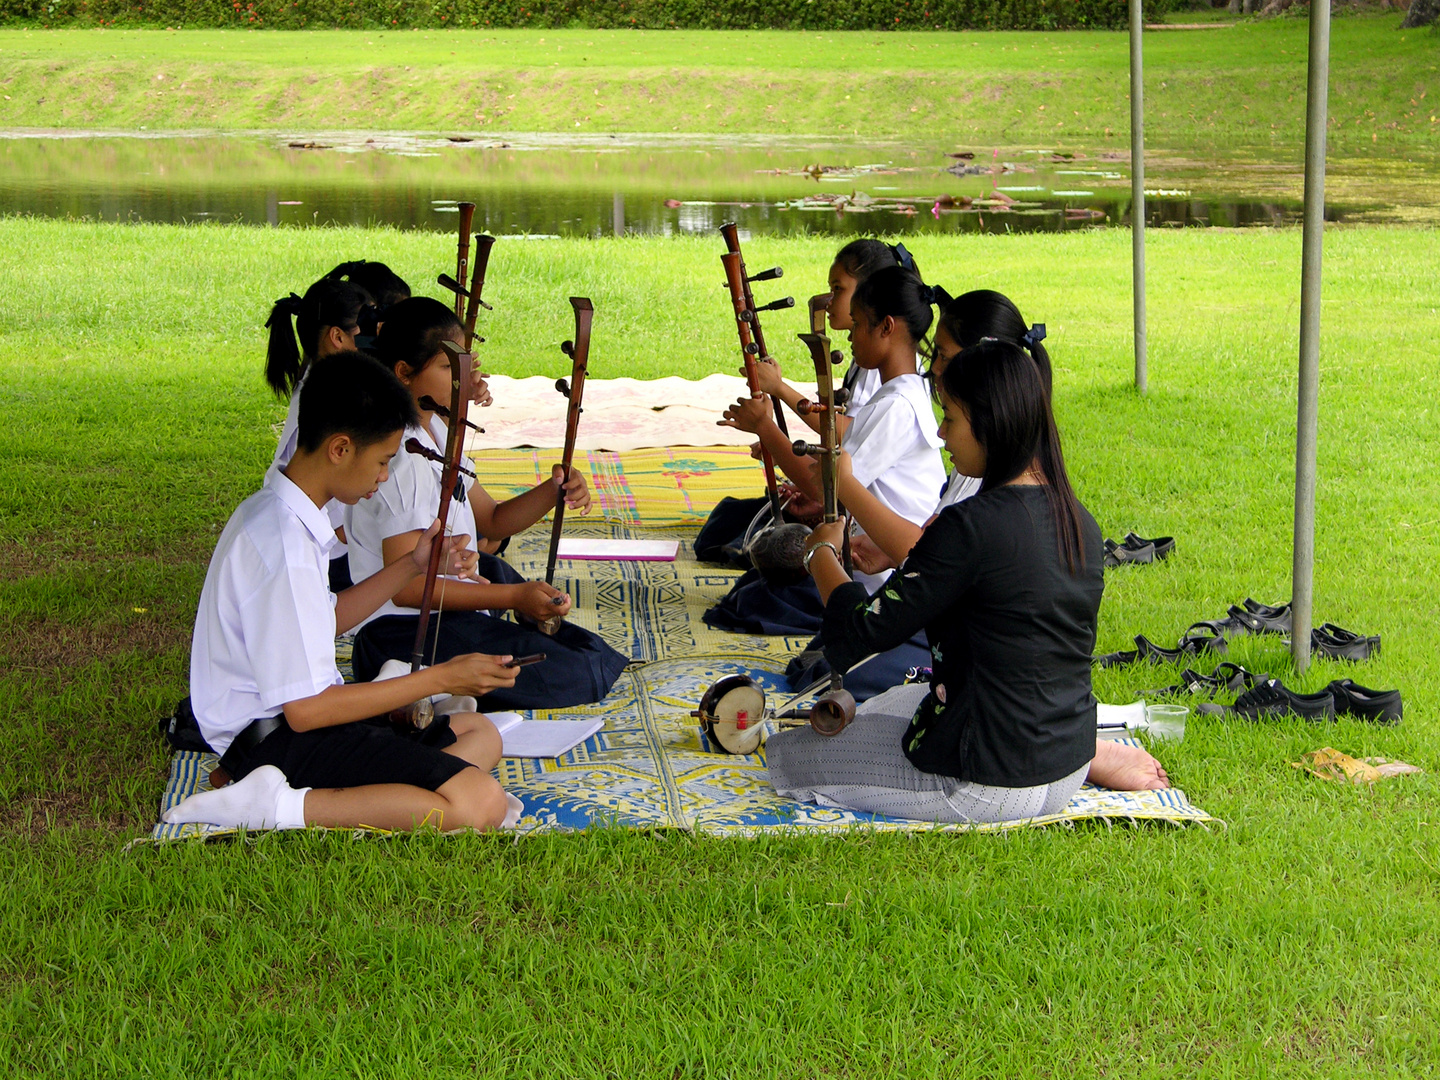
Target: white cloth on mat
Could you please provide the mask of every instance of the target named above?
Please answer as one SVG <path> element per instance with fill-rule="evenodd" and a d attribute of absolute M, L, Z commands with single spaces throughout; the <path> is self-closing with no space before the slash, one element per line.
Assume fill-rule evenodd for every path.
<path fill-rule="evenodd" d="M 900 818 L 941 823 L 990 823 L 1016 821 L 1058 813 L 1068 804 L 1087 778 L 1089 763 L 1070 775 L 1043 786 L 1020 788 L 988 786 L 921 771 L 909 762 L 902 750 L 902 737 L 929 688 L 924 683 L 895 687 L 859 706 L 855 720 L 837 736 L 825 737 L 808 728 L 790 729 L 770 737 L 765 747 L 769 777 L 778 794 L 803 802 Z"/>

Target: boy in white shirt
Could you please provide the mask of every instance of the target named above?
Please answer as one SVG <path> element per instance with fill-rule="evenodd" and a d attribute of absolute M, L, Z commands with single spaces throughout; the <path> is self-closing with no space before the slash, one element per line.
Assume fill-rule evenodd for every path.
<path fill-rule="evenodd" d="M 336 596 L 327 589 L 328 559 L 337 539 L 323 507 L 332 500 L 351 505 L 373 493 L 385 478 L 405 427 L 416 420 L 414 401 L 393 375 L 367 356 L 346 352 L 312 361 L 301 395 L 296 451 L 286 466 L 268 473 L 263 488 L 239 506 L 221 535 L 202 590 L 192 645 L 191 702 L 200 730 L 235 783 L 193 796 L 164 813 L 165 820 L 250 828 L 359 827 L 405 830 L 428 824 L 444 830 L 497 827 L 519 808 L 489 773 L 500 755 L 500 737 L 488 719 L 478 713 L 439 717 L 423 731 L 393 728 L 385 719 L 389 712 L 436 693 L 479 696 L 515 682 L 509 656 L 466 655 L 400 678 L 378 683 L 345 684 L 335 664 L 333 638 L 355 626 L 425 569 L 432 543 L 447 544 L 447 573 L 474 574 L 475 554 L 464 552 L 465 536 L 438 541 L 438 520 L 424 535 L 412 555 Z"/>

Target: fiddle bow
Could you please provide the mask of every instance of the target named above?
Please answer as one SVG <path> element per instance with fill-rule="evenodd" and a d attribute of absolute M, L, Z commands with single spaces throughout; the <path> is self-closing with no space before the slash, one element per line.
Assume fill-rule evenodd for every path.
<path fill-rule="evenodd" d="M 562 458 L 563 472 L 554 510 L 545 581 L 547 585 L 553 585 L 566 507 L 565 487 L 572 475 L 572 465 L 582 405 L 593 319 L 593 305 L 590 299 L 582 297 L 570 297 L 575 319 L 575 339 L 561 343 L 560 350 L 572 359 L 572 369 L 569 381 L 563 378 L 556 380 L 555 389 L 568 399 L 565 440 Z M 541 631 L 553 635 L 564 621 L 561 616 L 555 615 L 538 624 Z"/>

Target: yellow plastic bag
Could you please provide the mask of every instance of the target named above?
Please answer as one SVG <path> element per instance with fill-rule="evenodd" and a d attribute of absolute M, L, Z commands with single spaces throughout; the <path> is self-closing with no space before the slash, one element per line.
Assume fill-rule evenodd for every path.
<path fill-rule="evenodd" d="M 1347 781 L 1356 784 L 1366 784 L 1394 776 L 1423 772 L 1421 768 L 1402 762 L 1390 762 L 1383 758 L 1373 757 L 1358 759 L 1329 747 L 1302 754 L 1300 762 L 1292 762 L 1292 767 L 1305 771 L 1321 779 L 1339 782 Z"/>

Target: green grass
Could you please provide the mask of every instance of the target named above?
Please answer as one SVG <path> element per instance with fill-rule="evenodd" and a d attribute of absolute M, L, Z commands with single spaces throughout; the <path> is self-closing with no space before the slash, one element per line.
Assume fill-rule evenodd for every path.
<path fill-rule="evenodd" d="M 112 226 L 0 219 L 0 284 L 0 375 L 7 422 L 0 430 L 0 874 L 0 1074 L 23 1076 L 1172 1076 L 1430 1075 L 1440 1054 L 1440 824 L 1436 818 L 1440 701 L 1434 618 L 1440 549 L 1440 433 L 1434 413 L 1440 235 L 1431 229 L 1331 229 L 1326 242 L 1316 616 L 1384 636 L 1384 654 L 1358 669 L 1327 662 L 1295 680 L 1276 641 L 1240 643 L 1238 657 L 1306 689 L 1343 675 L 1406 694 L 1402 728 L 1191 721 L 1185 742 L 1163 754 L 1176 782 L 1229 829 L 1084 828 L 992 837 L 774 837 L 752 842 L 608 832 L 533 840 L 271 836 L 256 842 L 121 852 L 154 818 L 165 766 L 152 720 L 183 691 L 189 626 L 215 530 L 262 476 L 282 411 L 259 380 L 267 303 L 346 257 L 380 257 L 422 282 L 452 258 L 446 237 L 388 231 Z M 1099 647 L 1117 649 L 1136 631 L 1164 640 L 1248 595 L 1270 602 L 1288 595 L 1300 234 L 1294 231 L 1151 233 L 1151 394 L 1130 389 L 1127 233 L 916 240 L 917 259 L 947 288 L 999 287 L 1051 330 L 1059 417 L 1075 484 L 1107 534 L 1177 535 L 1169 562 L 1108 575 Z M 497 243 L 487 286 L 486 366 L 503 374 L 561 373 L 570 293 L 596 300 L 592 375 L 698 375 L 737 366 L 713 238 Z M 1322 784 L 1288 767 L 1301 752 L 1324 745 L 1419 763 L 1428 774 L 1361 789 Z M 782 263 L 796 295 L 821 286 L 831 251 L 826 241 L 754 239 L 751 260 Z M 1174 674 L 1151 668 L 1100 672 L 1097 693 L 1115 702 Z M 799 326 L 772 315 L 773 345 Z"/>
<path fill-rule="evenodd" d="M 1014 145 L 1128 144 L 1128 37 L 1116 32 L 996 33 L 838 33 L 639 31 L 316 31 L 0 30 L 0 126 L 135 129 L 381 129 L 802 134 Z M 1307 27 L 1302 19 L 1279 19 L 1213 31 L 1156 33 L 1146 36 L 1147 131 L 1157 146 L 1298 144 L 1303 138 Z M 1337 146 L 1366 144 L 1393 149 L 1435 150 L 1440 144 L 1440 123 L 1432 123 L 1440 58 L 1430 31 L 1396 32 L 1399 15 L 1336 18 L 1332 43 L 1332 140 Z"/>

